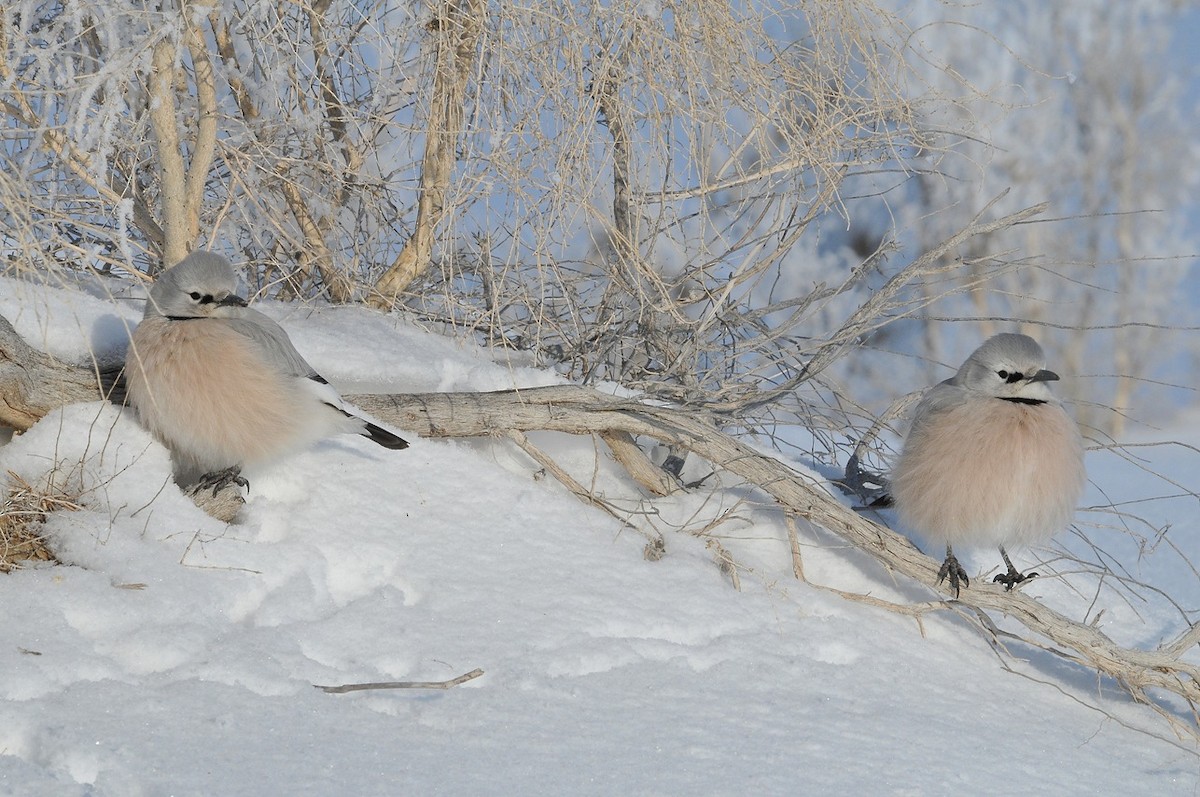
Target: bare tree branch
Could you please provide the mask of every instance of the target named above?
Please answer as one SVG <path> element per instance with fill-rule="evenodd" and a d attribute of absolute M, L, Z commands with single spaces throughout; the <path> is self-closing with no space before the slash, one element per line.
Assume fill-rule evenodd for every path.
<path fill-rule="evenodd" d="M 187 200 L 187 180 L 176 117 L 175 85 L 177 54 L 176 44 L 170 37 L 164 36 L 154 45 L 149 90 L 149 115 L 157 142 L 155 153 L 158 161 L 164 237 L 163 262 L 168 267 L 182 260 L 189 251 Z"/>
<path fill-rule="evenodd" d="M 353 299 L 353 283 L 348 274 L 336 267 L 320 226 L 309 210 L 308 204 L 304 199 L 299 186 L 285 175 L 281 175 L 281 190 L 288 206 L 303 235 L 305 246 L 298 255 L 301 267 L 307 271 L 314 266 L 321 277 L 331 300 L 338 303 L 344 303 Z"/>
<path fill-rule="evenodd" d="M 201 212 L 204 206 L 205 194 L 210 169 L 214 160 L 218 133 L 218 118 L 216 82 L 212 61 L 204 40 L 198 29 L 188 20 L 185 37 L 192 64 L 197 100 L 196 130 L 186 177 L 186 232 L 189 244 L 193 244 L 198 236 Z"/>

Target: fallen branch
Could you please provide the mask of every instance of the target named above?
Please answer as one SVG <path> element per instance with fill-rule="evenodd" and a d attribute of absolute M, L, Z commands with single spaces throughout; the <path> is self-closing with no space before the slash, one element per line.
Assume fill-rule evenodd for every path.
<path fill-rule="evenodd" d="M 452 679 L 444 681 L 405 681 L 356 683 L 333 686 L 314 685 L 314 687 L 327 693 L 338 694 L 360 691 L 396 689 L 449 689 L 457 686 L 484 675 L 483 669 L 477 668 L 469 672 Z"/>
<path fill-rule="evenodd" d="M 7 319 L 0 315 L 0 425 L 23 431 L 49 412 L 65 404 L 117 397 L 113 391 L 118 378 L 120 367 L 83 366 L 64 363 L 31 347 L 21 339 Z"/>
<path fill-rule="evenodd" d="M 940 563 L 923 554 L 908 539 L 860 515 L 835 499 L 821 483 L 719 431 L 711 420 L 696 414 L 609 396 L 576 385 L 475 394 L 432 394 L 346 397 L 351 402 L 407 430 L 434 437 L 478 436 L 499 429 L 526 431 L 537 429 L 579 434 L 618 430 L 682 447 L 761 488 L 788 511 L 838 535 L 873 557 L 887 568 L 948 597 L 950 589 L 936 580 Z M 1021 640 L 1115 679 L 1138 701 L 1152 704 L 1165 716 L 1169 711 L 1147 691 L 1158 688 L 1185 698 L 1194 712 L 1200 704 L 1200 666 L 1181 659 L 1199 633 L 1192 628 L 1153 651 L 1120 646 L 1094 626 L 1076 622 L 1019 591 L 1006 592 L 999 586 L 980 582 L 963 593 L 957 604 L 1007 614 L 1030 631 Z M 1200 738 L 1200 728 L 1187 726 L 1192 736 Z"/>

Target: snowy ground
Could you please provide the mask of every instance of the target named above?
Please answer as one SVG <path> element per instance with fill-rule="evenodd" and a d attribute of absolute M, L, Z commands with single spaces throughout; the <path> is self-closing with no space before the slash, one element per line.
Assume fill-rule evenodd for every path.
<path fill-rule="evenodd" d="M 168 455 L 125 412 L 91 403 L 56 412 L 0 450 L 0 469 L 81 488 L 83 510 L 53 514 L 46 529 L 64 564 L 0 575 L 5 624 L 0 647 L 0 793 L 16 795 L 365 795 L 1116 794 L 1200 794 L 1200 757 L 1149 710 L 1048 655 L 1023 649 L 1012 673 L 982 638 L 949 613 L 915 621 L 848 601 L 792 578 L 780 516 L 757 494 L 741 488 L 655 501 L 658 514 L 638 521 L 659 528 L 731 513 L 714 532 L 746 568 L 735 592 L 700 538 L 668 530 L 665 558 L 644 560 L 645 538 L 579 502 L 507 443 L 420 440 L 401 453 L 384 451 L 359 438 L 330 440 L 255 477 L 241 522 L 224 526 L 198 511 L 169 481 Z M 549 373 L 495 363 L 484 353 L 365 310 L 269 307 L 310 361 L 343 390 L 480 390 L 555 382 Z M 140 307 L 0 281 L 0 310 L 32 344 L 72 358 L 117 346 Z M 1194 610 L 1200 602 L 1197 576 L 1168 543 L 1141 550 L 1103 514 L 1084 512 L 1082 531 Z M 889 577 L 831 535 L 803 529 L 806 573 L 814 583 L 916 600 L 930 597 Z M 1089 614 L 1121 641 L 1154 644 L 1180 627 L 1165 601 L 1123 602 L 1105 591 Z M 1170 489 L 1114 455 L 1094 455 L 1089 505 L 1138 500 Z M 586 479 L 600 460 L 599 488 L 632 506 L 636 495 L 588 440 L 545 435 L 538 441 Z M 1175 498 L 1129 505 L 1171 529 L 1168 539 L 1185 551 L 1196 551 L 1196 500 Z M 453 678 L 476 667 L 486 675 L 451 690 L 325 694 L 313 684 Z M 1038 579 L 1027 590 L 1082 617 L 1092 596 L 1078 577 Z M 1180 449 L 1138 450 L 1196 491 L 1196 456 Z M 968 561 L 972 574 L 994 566 L 994 554 L 980 551 Z M 1023 551 L 1024 565 L 1054 556 L 1050 551 Z M 1082 551 L 1082 541 L 1065 534 L 1061 544 Z M 1177 433 L 1199 443 L 1193 422 Z"/>

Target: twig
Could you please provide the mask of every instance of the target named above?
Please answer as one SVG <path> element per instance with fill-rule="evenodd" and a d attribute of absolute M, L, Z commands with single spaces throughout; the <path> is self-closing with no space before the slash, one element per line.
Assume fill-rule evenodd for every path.
<path fill-rule="evenodd" d="M 711 538 L 706 542 L 706 547 L 713 552 L 714 559 L 721 573 L 729 577 L 732 585 L 736 591 L 741 591 L 740 580 L 737 563 L 730 552 L 715 538 Z"/>
<path fill-rule="evenodd" d="M 604 431 L 598 435 L 608 445 L 615 458 L 638 484 L 653 495 L 666 496 L 679 487 L 678 479 L 673 479 L 669 473 L 653 464 L 637 445 L 632 436 L 627 433 L 618 431 Z"/>
<path fill-rule="evenodd" d="M 515 429 L 508 429 L 503 435 L 514 442 L 517 446 L 579 499 L 602 510 L 629 529 L 635 531 L 648 539 L 652 546 L 661 539 L 632 522 L 629 516 L 623 515 L 612 505 L 576 480 L 551 457 L 534 444 L 523 432 Z"/>
<path fill-rule="evenodd" d="M 477 668 L 450 680 L 440 681 L 404 681 L 355 683 L 332 686 L 314 685 L 314 687 L 330 694 L 340 694 L 359 691 L 395 689 L 449 689 L 477 678 L 485 674 L 482 669 Z"/>
<path fill-rule="evenodd" d="M 807 581 L 804 572 L 802 554 L 799 541 L 796 522 L 794 514 L 786 512 L 785 519 L 792 562 L 793 576 L 800 581 Z"/>

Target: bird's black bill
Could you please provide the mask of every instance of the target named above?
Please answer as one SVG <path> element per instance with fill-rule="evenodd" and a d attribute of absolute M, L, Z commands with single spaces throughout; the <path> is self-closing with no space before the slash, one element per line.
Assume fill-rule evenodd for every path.
<path fill-rule="evenodd" d="M 1033 382 L 1056 381 L 1060 380 L 1060 376 L 1056 373 L 1049 370 L 1043 369 L 1029 377 L 1028 381 Z"/>

